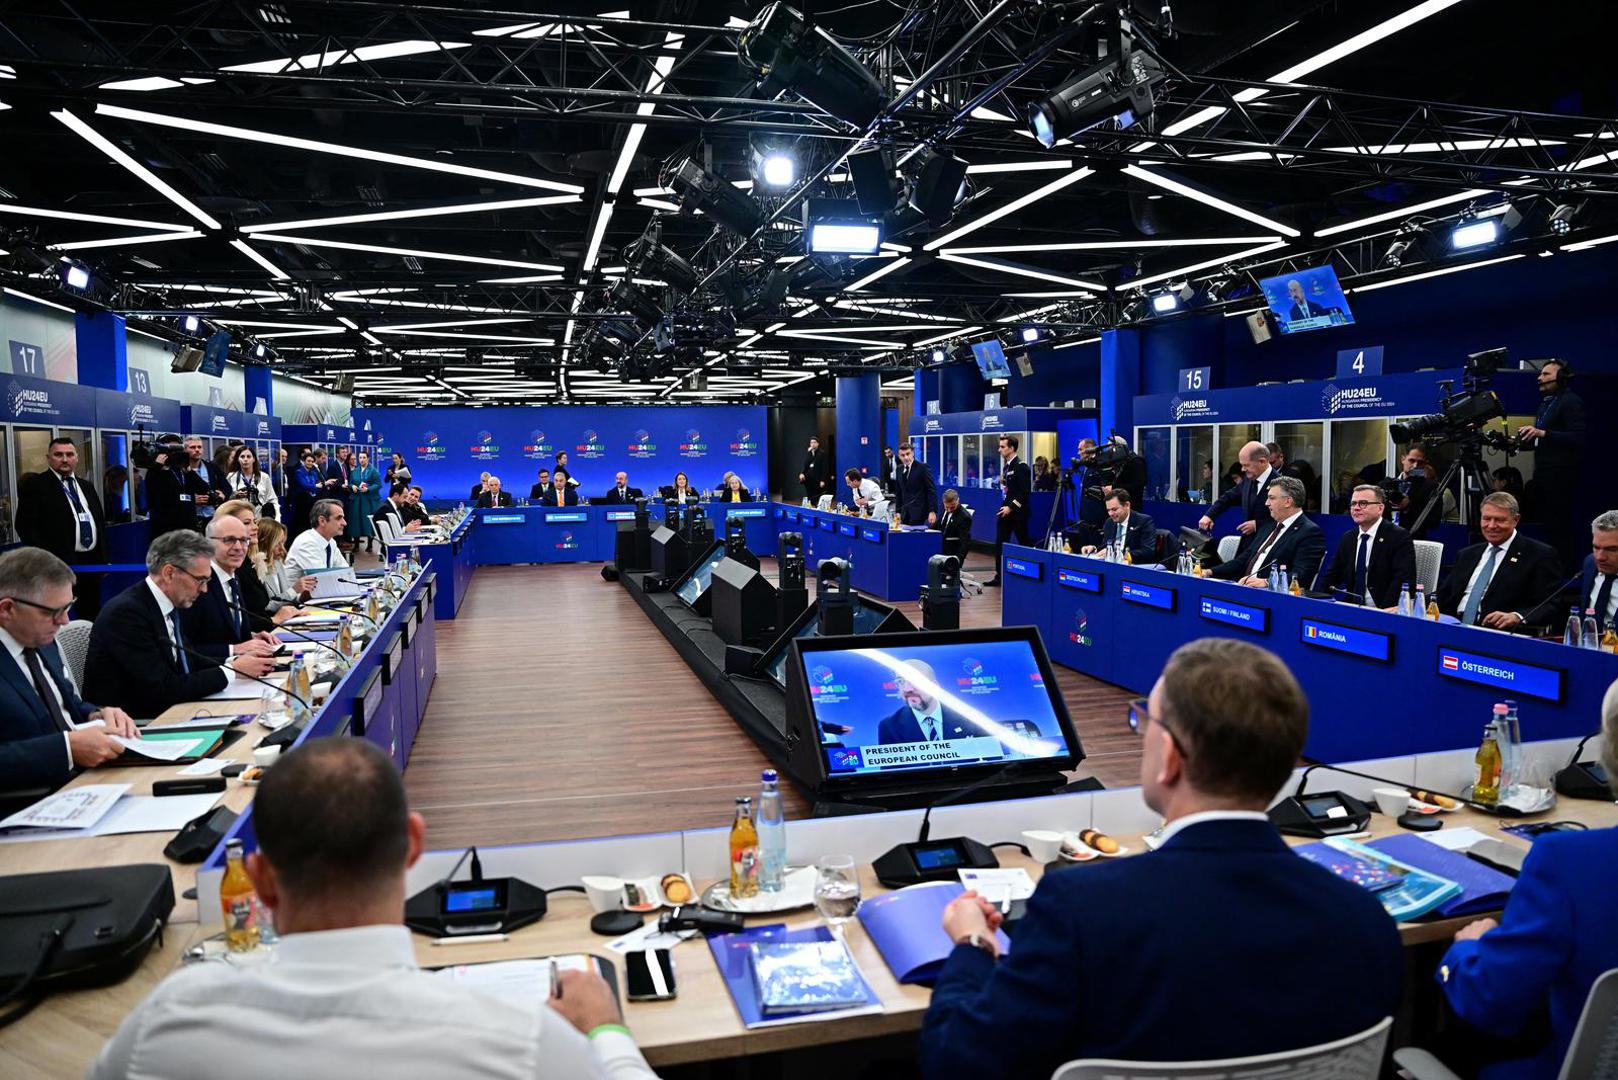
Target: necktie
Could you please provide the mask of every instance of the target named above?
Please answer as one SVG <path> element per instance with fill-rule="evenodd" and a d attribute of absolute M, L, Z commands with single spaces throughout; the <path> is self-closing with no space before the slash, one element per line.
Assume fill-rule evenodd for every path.
<path fill-rule="evenodd" d="M 1370 533 L 1361 532 L 1354 570 L 1354 595 L 1363 597 L 1365 593 L 1367 573 Z"/>
<path fill-rule="evenodd" d="M 1286 527 L 1278 524 L 1257 552 L 1249 568 L 1249 576 L 1254 574 L 1264 565 L 1265 557 L 1274 546 Z"/>
<path fill-rule="evenodd" d="M 1614 575 L 1604 575 L 1604 581 L 1596 596 L 1594 606 L 1598 628 L 1604 632 L 1608 627 L 1608 621 L 1607 617 L 1613 589 Z"/>
<path fill-rule="evenodd" d="M 189 667 L 188 658 L 184 650 L 183 637 L 178 610 L 170 611 L 168 618 L 170 623 L 177 662 L 182 674 L 189 674 Z"/>
<path fill-rule="evenodd" d="M 59 730 L 65 732 L 73 730 L 72 726 L 68 721 L 56 696 L 51 690 L 37 650 L 26 647 L 23 652 L 27 666 L 36 690 L 46 707 L 48 714 Z"/>
<path fill-rule="evenodd" d="M 1482 571 L 1477 579 L 1464 608 L 1462 622 L 1467 625 L 1474 625 L 1477 621 L 1478 614 L 1482 599 L 1491 582 L 1500 550 L 1499 546 L 1491 546 Z"/>
<path fill-rule="evenodd" d="M 332 542 L 328 541 L 326 548 L 326 559 L 325 564 L 328 569 L 332 566 Z"/>
<path fill-rule="evenodd" d="M 923 720 L 925 742 L 937 741 L 937 735 L 934 722 L 932 718 L 928 717 Z"/>
<path fill-rule="evenodd" d="M 229 580 L 229 592 L 232 606 L 230 612 L 235 632 L 239 638 L 242 630 L 241 606 L 242 600 L 239 581 L 233 575 Z"/>
<path fill-rule="evenodd" d="M 64 488 L 78 521 L 79 543 L 80 549 L 89 550 L 93 544 L 93 537 L 91 521 L 85 513 L 85 507 L 79 496 L 77 485 L 71 477 L 64 481 Z"/>

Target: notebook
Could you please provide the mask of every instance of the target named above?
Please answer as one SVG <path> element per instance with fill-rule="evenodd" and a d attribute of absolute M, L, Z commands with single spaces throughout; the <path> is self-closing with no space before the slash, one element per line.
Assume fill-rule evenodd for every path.
<path fill-rule="evenodd" d="M 1448 918 L 1502 909 L 1515 881 L 1510 876 L 1476 861 L 1462 853 L 1448 850 L 1414 833 L 1391 836 L 1369 842 L 1368 846 L 1427 872 L 1455 882 L 1460 888 L 1460 894 L 1441 903 L 1436 910 Z"/>
<path fill-rule="evenodd" d="M 944 881 L 923 883 L 876 896 L 863 902 L 857 915 L 868 936 L 872 939 L 897 980 L 903 983 L 929 983 L 935 980 L 955 945 L 942 928 L 942 913 L 949 903 L 966 890 L 959 882 Z M 996 940 L 1002 957 L 1011 950 L 1011 940 L 997 930 Z"/>
<path fill-rule="evenodd" d="M 781 1002 L 781 1007 L 767 1013 L 760 999 L 760 987 L 754 965 L 755 945 L 790 946 L 835 942 L 835 936 L 824 925 L 789 931 L 784 924 L 769 924 L 730 934 L 716 935 L 708 939 L 708 944 L 742 1021 L 748 1029 L 792 1023 L 834 1019 L 883 1011 L 880 1001 L 850 956 L 848 961 L 863 993 L 861 1003 L 820 1008 L 794 1009 Z"/>

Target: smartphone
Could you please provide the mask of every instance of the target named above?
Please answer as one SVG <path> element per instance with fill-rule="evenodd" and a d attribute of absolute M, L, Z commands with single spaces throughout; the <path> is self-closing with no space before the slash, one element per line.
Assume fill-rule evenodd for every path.
<path fill-rule="evenodd" d="M 629 1001 L 649 1001 L 673 999 L 676 995 L 675 971 L 671 950 L 666 948 L 626 953 L 627 981 L 627 997 Z"/>

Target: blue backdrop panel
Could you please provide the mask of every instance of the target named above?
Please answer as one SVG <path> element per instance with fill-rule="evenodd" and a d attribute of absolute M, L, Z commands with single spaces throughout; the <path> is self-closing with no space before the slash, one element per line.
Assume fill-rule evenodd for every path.
<path fill-rule="evenodd" d="M 657 407 L 555 406 L 530 408 L 435 407 L 428 409 L 390 407 L 355 409 L 355 424 L 361 426 L 367 421 L 385 437 L 378 453 L 401 452 L 428 499 L 463 500 L 484 470 L 501 477 L 506 489 L 520 496 L 527 494 L 541 465 L 550 468 L 557 451 L 567 451 L 570 470 L 588 497 L 604 495 L 620 469 L 629 473 L 631 484 L 647 491 L 671 483 L 676 472 L 685 471 L 695 487 L 714 488 L 727 470 L 737 472 L 747 488 L 768 488 L 766 449 L 767 411 L 761 406 Z"/>

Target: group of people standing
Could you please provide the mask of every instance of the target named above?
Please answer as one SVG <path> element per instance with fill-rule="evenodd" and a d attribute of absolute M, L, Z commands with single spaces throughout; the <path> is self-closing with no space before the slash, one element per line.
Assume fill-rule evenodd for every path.
<path fill-rule="evenodd" d="M 401 454 L 395 452 L 384 469 L 380 470 L 366 450 L 356 452 L 342 445 L 333 457 L 320 447 L 306 447 L 300 450 L 297 465 L 287 476 L 285 481 L 293 511 L 289 522 L 294 535 L 309 527 L 309 511 L 319 499 L 334 499 L 344 504 L 347 526 L 339 543 L 353 551 L 362 545 L 369 551 L 375 551 L 377 540 L 372 519 L 388 492 L 397 484 L 410 485 L 412 475 Z"/>

